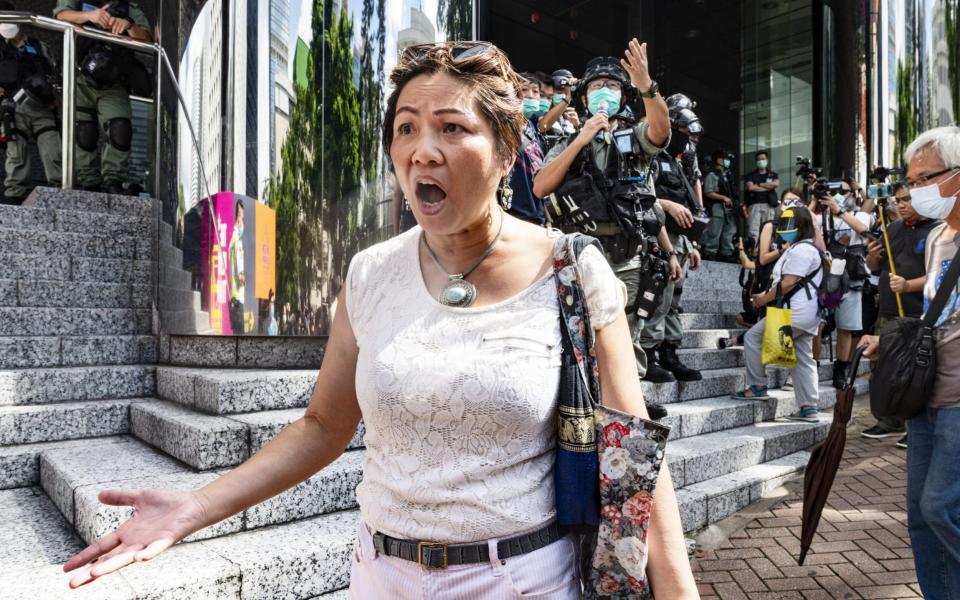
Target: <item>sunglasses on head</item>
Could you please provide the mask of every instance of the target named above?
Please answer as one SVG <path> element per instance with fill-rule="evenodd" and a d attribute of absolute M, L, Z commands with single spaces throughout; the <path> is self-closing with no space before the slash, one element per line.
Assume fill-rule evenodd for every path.
<path fill-rule="evenodd" d="M 449 52 L 450 58 L 455 65 L 473 58 L 481 58 L 496 61 L 501 77 L 508 80 L 508 70 L 503 63 L 507 60 L 505 56 L 494 44 L 484 41 L 459 41 L 457 42 L 441 42 L 413 45 L 404 49 L 400 56 L 400 62 L 410 62 L 418 60 L 433 53 L 437 53 L 445 50 Z"/>

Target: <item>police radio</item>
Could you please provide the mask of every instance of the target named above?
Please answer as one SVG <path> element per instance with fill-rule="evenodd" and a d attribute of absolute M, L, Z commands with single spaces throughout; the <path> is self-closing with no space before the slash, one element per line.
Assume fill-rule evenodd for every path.
<path fill-rule="evenodd" d="M 632 169 L 633 162 L 642 152 L 641 148 L 633 127 L 626 127 L 613 132 L 614 144 L 617 150 L 618 156 L 618 178 L 621 182 L 642 183 L 646 180 L 646 174 L 638 172 Z"/>

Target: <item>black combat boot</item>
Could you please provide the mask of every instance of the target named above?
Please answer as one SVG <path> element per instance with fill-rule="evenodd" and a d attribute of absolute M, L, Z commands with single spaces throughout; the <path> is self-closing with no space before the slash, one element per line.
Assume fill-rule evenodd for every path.
<path fill-rule="evenodd" d="M 660 345 L 658 353 L 662 367 L 668 370 L 680 381 L 697 381 L 702 380 L 702 376 L 700 372 L 686 366 L 681 362 L 677 353 L 677 345 L 665 342 Z"/>
<path fill-rule="evenodd" d="M 657 358 L 656 348 L 645 349 L 647 360 L 647 369 L 643 380 L 654 383 L 667 383 L 676 381 L 675 376 L 669 371 L 661 366 Z"/>

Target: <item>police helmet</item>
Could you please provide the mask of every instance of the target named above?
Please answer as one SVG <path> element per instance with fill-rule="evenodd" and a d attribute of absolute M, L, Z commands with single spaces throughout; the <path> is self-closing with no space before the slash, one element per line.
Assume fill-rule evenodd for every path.
<path fill-rule="evenodd" d="M 573 74 L 569 70 L 563 69 L 559 69 L 550 74 L 550 78 L 555 89 L 569 86 L 576 82 Z"/>
<path fill-rule="evenodd" d="M 583 78 L 578 83 L 574 94 L 575 98 L 575 104 L 579 110 L 583 108 L 581 96 L 586 96 L 589 84 L 596 79 L 605 78 L 612 79 L 620 83 L 624 99 L 620 107 L 621 111 L 634 101 L 636 91 L 630 81 L 629 77 L 620 64 L 619 59 L 612 57 L 596 57 L 587 63 Z"/>
<path fill-rule="evenodd" d="M 674 110 L 687 109 L 692 109 L 696 107 L 696 102 L 692 100 L 686 95 L 682 93 L 675 93 L 665 99 L 668 109 Z"/>
<path fill-rule="evenodd" d="M 703 127 L 698 116 L 690 109 L 684 108 L 670 114 L 671 126 L 677 129 L 686 128 L 690 134 L 697 134 L 703 132 Z"/>

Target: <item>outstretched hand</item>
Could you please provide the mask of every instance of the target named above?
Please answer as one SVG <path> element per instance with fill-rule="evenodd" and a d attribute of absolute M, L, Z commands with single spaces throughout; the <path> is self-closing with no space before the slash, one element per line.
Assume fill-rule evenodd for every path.
<path fill-rule="evenodd" d="M 628 74 L 633 85 L 641 92 L 646 92 L 652 84 L 652 80 L 649 71 L 649 66 L 647 54 L 647 44 L 638 42 L 637 38 L 633 38 L 629 43 L 625 53 L 625 58 L 621 60 L 621 65 Z"/>
<path fill-rule="evenodd" d="M 77 588 L 105 575 L 118 570 L 134 562 L 142 562 L 152 559 L 171 546 L 204 526 L 205 509 L 199 499 L 190 492 L 155 490 L 104 490 L 99 493 L 98 498 L 102 503 L 115 506 L 132 506 L 135 514 L 114 531 L 99 539 L 66 562 L 63 567 L 64 573 L 80 569 L 69 582 L 70 588 Z"/>

